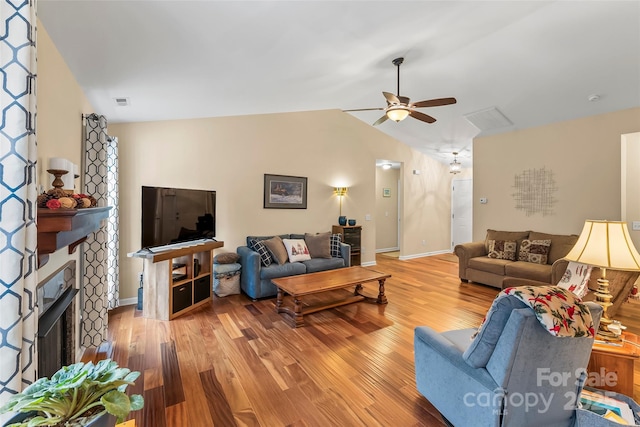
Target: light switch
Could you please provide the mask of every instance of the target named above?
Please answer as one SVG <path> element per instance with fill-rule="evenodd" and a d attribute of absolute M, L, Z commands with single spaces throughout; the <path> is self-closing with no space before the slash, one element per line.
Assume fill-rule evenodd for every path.
<path fill-rule="evenodd" d="M 633 221 L 632 224 L 632 230 L 636 231 L 640 231 L 640 221 Z"/>
<path fill-rule="evenodd" d="M 371 215 L 370 214 L 366 214 L 365 216 L 365 220 L 368 221 L 372 220 L 371 219 Z"/>

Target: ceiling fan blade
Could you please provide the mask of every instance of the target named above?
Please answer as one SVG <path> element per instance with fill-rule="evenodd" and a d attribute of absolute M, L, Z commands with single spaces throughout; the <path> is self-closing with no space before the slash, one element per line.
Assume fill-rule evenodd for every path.
<path fill-rule="evenodd" d="M 374 123 L 373 122 L 373 126 L 376 126 L 384 122 L 388 119 L 388 116 L 386 114 L 381 117 Z"/>
<path fill-rule="evenodd" d="M 411 110 L 409 113 L 410 116 L 424 122 L 431 123 L 433 123 L 437 120 L 431 116 L 428 115 L 417 111 Z"/>
<path fill-rule="evenodd" d="M 378 107 L 380 108 L 369 108 L 359 109 L 355 109 L 341 110 L 344 112 L 350 112 L 365 111 L 382 110 L 386 109 L 382 107 Z"/>
<path fill-rule="evenodd" d="M 382 92 L 386 99 L 388 103 L 393 104 L 400 104 L 401 102 L 399 98 L 395 95 L 391 93 L 387 92 Z"/>
<path fill-rule="evenodd" d="M 458 101 L 454 98 L 450 97 L 451 98 L 442 98 L 420 101 L 413 104 L 412 105 L 413 108 L 431 107 L 440 106 L 454 104 Z"/>

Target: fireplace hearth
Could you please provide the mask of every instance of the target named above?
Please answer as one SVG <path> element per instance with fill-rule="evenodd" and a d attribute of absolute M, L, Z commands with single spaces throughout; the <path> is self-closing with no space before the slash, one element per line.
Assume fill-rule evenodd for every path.
<path fill-rule="evenodd" d="M 75 302 L 78 291 L 75 287 L 76 265 L 75 261 L 70 261 L 54 273 L 38 284 L 37 292 L 38 306 L 40 310 L 38 325 L 38 377 L 49 377 L 63 366 L 75 363 Z"/>

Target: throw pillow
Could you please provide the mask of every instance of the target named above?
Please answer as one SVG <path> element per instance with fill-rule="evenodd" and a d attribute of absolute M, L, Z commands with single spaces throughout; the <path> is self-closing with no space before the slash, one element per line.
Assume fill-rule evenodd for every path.
<path fill-rule="evenodd" d="M 341 239 L 341 234 L 332 234 L 330 240 L 330 245 L 331 257 L 337 258 L 341 257 L 341 245 L 340 247 Z"/>
<path fill-rule="evenodd" d="M 549 254 L 551 245 L 551 240 L 534 240 L 524 239 L 521 243 L 519 251 L 518 260 L 528 262 L 540 264 L 547 264 Z"/>
<path fill-rule="evenodd" d="M 592 266 L 571 261 L 570 260 L 564 274 L 557 286 L 568 290 L 577 296 L 582 299 L 589 291 L 588 284 L 592 270 Z"/>
<path fill-rule="evenodd" d="M 255 239 L 251 239 L 249 243 L 250 249 L 254 250 L 259 254 L 262 265 L 267 267 L 271 265 L 273 261 L 271 254 L 267 248 L 262 241 Z"/>
<path fill-rule="evenodd" d="M 274 236 L 273 238 L 263 241 L 264 245 L 268 248 L 274 260 L 280 265 L 285 264 L 288 259 L 288 255 L 285 247 L 283 243 L 283 239 L 278 236 Z"/>
<path fill-rule="evenodd" d="M 230 264 L 235 263 L 239 260 L 239 256 L 237 253 L 231 252 L 226 252 L 215 255 L 213 260 L 214 264 Z"/>
<path fill-rule="evenodd" d="M 303 239 L 282 239 L 288 255 L 289 262 L 294 262 L 307 260 L 311 259 L 308 247 Z"/>
<path fill-rule="evenodd" d="M 331 258 L 331 232 L 327 232 L 325 233 L 319 233 L 314 235 L 312 234 L 306 233 L 304 239 L 309 251 L 310 256 L 313 258 Z"/>
<path fill-rule="evenodd" d="M 488 257 L 498 259 L 502 259 L 515 261 L 517 243 L 516 241 L 494 240 L 489 240 L 489 246 Z"/>

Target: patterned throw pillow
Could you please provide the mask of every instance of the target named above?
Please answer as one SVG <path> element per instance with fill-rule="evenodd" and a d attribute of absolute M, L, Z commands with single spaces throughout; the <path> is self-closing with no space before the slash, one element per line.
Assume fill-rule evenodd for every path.
<path fill-rule="evenodd" d="M 550 252 L 551 240 L 532 240 L 524 239 L 521 243 L 519 251 L 518 260 L 528 262 L 540 264 L 547 264 L 549 252 Z"/>
<path fill-rule="evenodd" d="M 331 257 L 333 257 L 337 258 L 341 257 L 341 245 L 340 247 L 341 239 L 341 234 L 333 234 L 332 233 L 330 242 L 331 246 Z"/>
<path fill-rule="evenodd" d="M 262 265 L 266 267 L 270 266 L 272 264 L 273 260 L 269 251 L 263 243 L 262 241 L 255 239 L 251 239 L 249 243 L 250 248 L 255 251 L 259 254 Z"/>
<path fill-rule="evenodd" d="M 311 259 L 311 257 L 307 246 L 305 240 L 301 239 L 282 239 L 284 245 L 286 249 L 288 256 L 289 262 L 293 262 L 309 260 Z"/>
<path fill-rule="evenodd" d="M 570 260 L 564 274 L 557 286 L 568 290 L 580 298 L 583 298 L 589 291 L 588 284 L 591 274 L 592 266 L 571 261 Z"/>
<path fill-rule="evenodd" d="M 516 241 L 494 240 L 489 240 L 489 248 L 488 257 L 498 259 L 502 259 L 515 261 L 516 254 L 517 242 Z"/>

